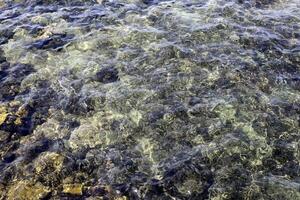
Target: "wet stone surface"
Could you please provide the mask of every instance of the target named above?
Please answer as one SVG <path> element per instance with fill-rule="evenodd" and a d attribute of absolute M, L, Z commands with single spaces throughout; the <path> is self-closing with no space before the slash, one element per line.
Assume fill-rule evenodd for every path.
<path fill-rule="evenodd" d="M 300 199 L 300 131 L 300 7 L 298 0 L 283 1 L 265 0 L 261 1 L 243 0 L 232 1 L 220 0 L 207 1 L 181 0 L 176 1 L 160 0 L 92 0 L 58 1 L 54 0 L 40 1 L 0 0 L 0 199 L 113 199 L 117 200 L 140 199 L 150 200 L 193 199 L 270 199 L 281 200 Z"/>

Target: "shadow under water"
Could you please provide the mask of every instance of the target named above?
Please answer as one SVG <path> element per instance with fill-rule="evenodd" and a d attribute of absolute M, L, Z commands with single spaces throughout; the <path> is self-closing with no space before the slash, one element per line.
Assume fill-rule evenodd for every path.
<path fill-rule="evenodd" d="M 180 0 L 176 1 L 144 0 L 88 0 L 84 1 L 28 0 L 0 1 L 0 190 L 0 199 L 114 199 L 118 200 L 135 199 L 155 200 L 182 199 L 211 199 L 215 200 L 228 199 L 288 199 L 293 200 L 300 199 L 300 47 L 300 0 Z"/>

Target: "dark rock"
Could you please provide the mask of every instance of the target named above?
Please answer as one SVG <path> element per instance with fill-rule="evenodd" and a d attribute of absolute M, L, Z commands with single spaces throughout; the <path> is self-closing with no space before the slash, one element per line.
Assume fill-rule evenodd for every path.
<path fill-rule="evenodd" d="M 277 0 L 258 0 L 260 1 L 255 1 L 255 7 L 260 8 L 264 7 L 265 6 L 274 4 L 276 1 Z"/>
<path fill-rule="evenodd" d="M 48 38 L 39 40 L 35 42 L 28 47 L 31 49 L 41 49 L 45 50 L 46 49 L 61 50 L 65 44 L 66 44 L 71 41 L 71 40 L 74 36 L 73 35 L 61 34 L 55 34 Z"/>
<path fill-rule="evenodd" d="M 270 116 L 267 116 L 268 127 L 267 130 L 267 134 L 269 138 L 269 139 L 274 138 L 279 138 L 282 133 L 286 131 L 290 128 L 288 124 L 283 123 L 279 118 L 273 115 L 268 115 Z"/>
<path fill-rule="evenodd" d="M 296 90 L 300 91 L 300 75 L 299 75 L 297 76 L 296 76 L 286 79 L 286 81 L 289 85 L 290 87 Z M 295 67 L 296 69 L 296 66 Z"/>
<path fill-rule="evenodd" d="M 12 134 L 17 134 L 19 136 L 24 136 L 29 134 L 31 129 L 32 128 L 28 127 L 28 124 L 23 124 L 22 126 L 18 126 L 13 123 L 16 119 L 16 116 L 12 115 L 7 117 L 5 124 L 4 122 L 0 127 L 0 130 L 3 130 L 11 133 Z M 19 137 L 14 137 L 17 138 Z"/>
<path fill-rule="evenodd" d="M 10 163 L 14 161 L 16 159 L 16 155 L 13 153 L 9 153 L 7 154 L 3 157 L 3 161 L 6 163 Z"/>
<path fill-rule="evenodd" d="M 190 162 L 191 161 L 185 161 L 173 168 L 167 169 L 163 177 L 163 181 L 164 187 L 168 193 L 172 196 L 180 197 L 180 199 L 207 199 L 209 194 L 208 190 L 213 183 L 213 176 L 210 170 L 206 166 Z"/>
<path fill-rule="evenodd" d="M 123 183 L 119 184 L 113 184 L 112 187 L 113 189 L 118 191 L 121 192 L 122 195 L 127 194 L 130 189 L 130 183 Z"/>
<path fill-rule="evenodd" d="M 285 173 L 282 175 L 286 175 L 286 174 L 290 176 L 295 178 L 299 176 L 300 169 L 300 165 L 299 162 L 295 161 L 289 161 L 287 162 L 286 162 L 282 168 L 282 171 Z"/>
<path fill-rule="evenodd" d="M 30 107 L 28 107 L 26 113 L 27 111 L 27 115 L 20 118 L 17 115 L 13 114 L 9 115 L 4 123 L 0 126 L 0 130 L 2 130 L 8 132 L 12 134 L 14 139 L 18 139 L 20 137 L 25 136 L 29 134 L 33 131 L 36 126 L 42 124 L 45 120 L 40 112 L 34 110 Z"/>
<path fill-rule="evenodd" d="M 28 6 L 37 7 L 43 7 L 41 8 L 47 7 L 45 8 L 52 6 L 82 6 L 86 4 L 88 5 L 92 5 L 96 3 L 96 1 L 92 0 L 87 0 L 83 1 L 81 0 L 65 1 L 47 0 L 33 0 L 29 1 L 25 1 L 24 4 Z"/>
<path fill-rule="evenodd" d="M 73 95 L 72 93 L 72 95 L 68 97 L 67 102 L 60 106 L 62 106 L 62 107 L 66 112 L 78 115 L 84 115 L 92 111 L 94 111 L 94 104 L 93 99 L 92 99 L 88 97 L 84 97 L 80 95 L 75 94 Z"/>
<path fill-rule="evenodd" d="M 115 131 L 120 131 L 121 122 L 117 120 L 114 120 L 110 125 L 110 130 Z"/>
<path fill-rule="evenodd" d="M 205 127 L 197 127 L 196 131 L 198 135 L 201 135 L 205 141 L 209 142 L 210 141 L 213 139 L 213 135 L 210 135 L 209 132 L 209 128 Z"/>
<path fill-rule="evenodd" d="M 0 71 L 0 81 L 8 75 L 9 74 L 5 71 Z"/>
<path fill-rule="evenodd" d="M 16 86 L 12 84 L 3 84 L 1 88 L 0 89 L 0 99 L 3 100 L 13 100 L 15 96 L 16 96 L 20 93 L 19 90 L 19 85 Z"/>
<path fill-rule="evenodd" d="M 7 43 L 9 39 L 13 38 L 14 34 L 13 30 L 11 29 L 2 29 L 4 30 L 0 30 L 0 45 Z M 0 19 L 1 21 L 1 17 Z"/>
<path fill-rule="evenodd" d="M 268 169 L 266 170 L 274 171 L 276 170 L 278 163 L 276 162 L 277 161 L 271 158 L 265 158 L 267 159 L 263 159 L 262 162 L 264 167 Z"/>
<path fill-rule="evenodd" d="M 69 129 L 73 130 L 74 129 L 80 126 L 80 122 L 79 122 L 75 120 L 73 121 L 68 121 L 63 124 L 61 124 Z"/>
<path fill-rule="evenodd" d="M 293 148 L 289 147 L 289 144 L 285 141 L 283 139 L 279 139 L 274 142 L 275 149 L 273 151 L 273 155 L 272 153 L 273 158 L 274 158 L 278 161 L 282 163 L 286 163 L 288 161 L 293 161 L 295 159 L 294 154 Z"/>
<path fill-rule="evenodd" d="M 2 77 L 1 79 L 1 74 L 0 77 L 1 84 L 0 93 L 0 100 L 11 100 L 20 93 L 21 93 L 20 88 L 21 83 L 24 78 L 35 71 L 32 65 L 26 64 L 13 64 L 15 65 L 11 65 L 8 69 L 4 70 L 1 71 Z M 25 92 L 27 91 L 22 91 Z"/>
<path fill-rule="evenodd" d="M 0 61 L 0 70 L 3 71 L 7 72 L 10 67 L 10 63 L 9 63 L 6 61 L 3 62 L 1 63 Z M 2 59 L 4 60 L 4 58 Z M 6 57 L 5 59 L 6 60 Z"/>
<path fill-rule="evenodd" d="M 6 59 L 4 55 L 4 53 L 2 49 L 0 49 L 0 63 L 2 63 L 6 61 Z"/>
<path fill-rule="evenodd" d="M 101 82 L 105 84 L 115 82 L 119 80 L 118 71 L 116 68 L 112 67 L 107 67 L 100 70 L 100 71 L 96 73 L 96 80 L 99 82 Z"/>
<path fill-rule="evenodd" d="M 0 126 L 0 130 L 3 130 L 9 132 L 13 134 L 16 134 L 16 138 L 20 138 L 18 137 L 23 136 L 30 134 L 33 130 L 36 125 L 32 120 L 33 119 L 32 116 L 34 114 L 34 110 L 30 106 L 26 106 L 24 109 L 24 116 L 22 116 L 18 119 L 22 122 L 18 123 L 17 121 L 19 116 L 15 114 L 9 114 L 5 122 Z"/>
<path fill-rule="evenodd" d="M 183 119 L 181 120 L 186 120 L 188 119 L 188 115 L 187 110 L 183 104 L 179 103 L 173 103 L 172 107 L 171 105 L 170 113 L 171 113 L 178 118 Z"/>
<path fill-rule="evenodd" d="M 202 100 L 198 97 L 191 97 L 189 100 L 189 105 L 192 106 L 193 106 L 202 102 Z"/>
<path fill-rule="evenodd" d="M 40 154 L 43 152 L 47 151 L 50 148 L 51 142 L 49 139 L 45 138 L 43 139 L 42 139 L 32 144 L 32 145 L 27 151 L 26 156 L 25 154 L 26 158 L 27 159 L 25 160 L 30 162 L 34 159 Z"/>
<path fill-rule="evenodd" d="M 158 2 L 158 0 L 142 0 L 142 4 L 143 3 L 147 5 L 151 5 L 159 3 Z"/>
<path fill-rule="evenodd" d="M 149 112 L 148 119 L 150 123 L 154 123 L 160 119 L 162 119 L 164 115 L 166 112 L 163 110 L 158 110 L 154 111 L 150 113 Z"/>
<path fill-rule="evenodd" d="M 28 75 L 34 72 L 35 72 L 35 70 L 33 66 L 29 64 L 17 64 L 13 66 L 12 66 L 10 70 L 9 69 L 10 73 L 10 76 L 15 79 L 17 80 L 19 79 L 23 79 Z"/>
<path fill-rule="evenodd" d="M 105 187 L 103 186 L 93 186 L 95 187 L 91 187 L 86 191 L 88 192 L 86 192 L 88 196 L 104 196 L 107 192 Z"/>
<path fill-rule="evenodd" d="M 134 185 L 142 185 L 147 182 L 147 174 L 141 172 L 137 172 L 129 179 L 131 179 L 130 182 Z"/>
<path fill-rule="evenodd" d="M 1 171 L 0 179 L 0 183 L 4 183 L 4 184 L 9 182 L 13 180 L 14 179 L 17 172 L 17 168 L 14 166 L 6 165 L 2 170 L 1 168 L 3 167 L 0 167 Z"/>
<path fill-rule="evenodd" d="M 164 192 L 164 190 L 162 182 L 156 179 L 153 179 L 149 181 L 148 186 L 148 190 L 146 196 L 162 195 Z"/>

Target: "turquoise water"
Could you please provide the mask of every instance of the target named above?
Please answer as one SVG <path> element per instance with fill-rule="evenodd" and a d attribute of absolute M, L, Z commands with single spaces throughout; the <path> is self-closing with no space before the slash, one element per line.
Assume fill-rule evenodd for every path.
<path fill-rule="evenodd" d="M 35 0 L 29 1 L 16 0 L 0 2 L 0 199 L 155 199 L 192 199 L 196 200 L 205 199 L 221 200 L 226 199 L 277 199 L 300 199 L 300 128 L 300 0 L 244 0 L 190 0 L 166 1 L 152 0 L 44 1 Z"/>

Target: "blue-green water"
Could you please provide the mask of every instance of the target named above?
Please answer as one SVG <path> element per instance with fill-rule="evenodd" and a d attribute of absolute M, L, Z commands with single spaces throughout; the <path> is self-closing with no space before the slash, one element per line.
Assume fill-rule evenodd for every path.
<path fill-rule="evenodd" d="M 120 200 L 137 199 L 172 200 L 204 199 L 221 200 L 226 199 L 293 200 L 300 199 L 300 118 L 300 0 L 180 0 L 176 1 L 140 0 L 57 1 L 53 0 L 9 0 L 0 2 L 0 199 L 111 199 Z"/>

